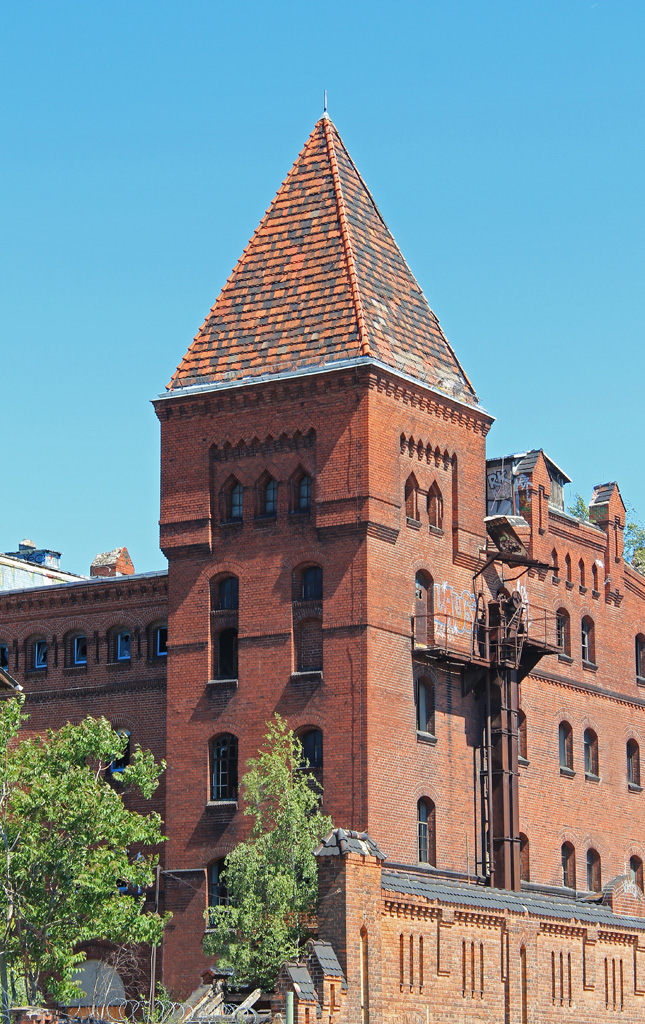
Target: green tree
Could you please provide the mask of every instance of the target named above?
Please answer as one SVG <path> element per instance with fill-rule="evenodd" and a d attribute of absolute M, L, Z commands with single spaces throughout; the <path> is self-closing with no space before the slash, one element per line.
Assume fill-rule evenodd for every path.
<path fill-rule="evenodd" d="M 584 522 L 588 522 L 590 518 L 588 506 L 583 497 L 578 493 L 576 493 L 575 501 L 568 508 L 568 513 Z"/>
<path fill-rule="evenodd" d="M 641 572 L 645 574 L 645 528 L 638 518 L 634 507 L 628 503 L 625 529 L 624 534 L 624 545 L 623 554 L 625 561 Z"/>
<path fill-rule="evenodd" d="M 204 940 L 205 951 L 219 956 L 221 965 L 234 968 L 237 983 L 255 982 L 265 989 L 272 989 L 282 962 L 298 955 L 311 933 L 317 906 L 317 867 L 313 851 L 321 839 L 332 827 L 331 819 L 321 814 L 319 807 L 319 789 L 303 761 L 302 747 L 298 739 L 277 714 L 269 723 L 264 744 L 257 757 L 249 760 L 242 784 L 245 813 L 254 819 L 250 839 L 238 845 L 226 859 L 224 879 L 230 901 L 209 910 L 211 928 Z"/>
<path fill-rule="evenodd" d="M 121 793 L 137 789 L 148 799 L 156 788 L 163 765 L 156 765 L 151 753 L 137 749 L 121 774 L 118 788 L 105 779 L 105 769 L 124 752 L 127 738 L 116 733 L 107 720 L 89 718 L 77 725 L 68 724 L 59 730 L 20 741 L 22 699 L 12 698 L 0 703 L 0 840 L 3 856 L 0 866 L 0 943 L 12 971 L 23 979 L 28 1000 L 43 998 L 63 1001 L 78 992 L 71 979 L 77 965 L 86 957 L 77 947 L 97 938 L 117 943 L 159 943 L 165 923 L 158 914 L 146 912 L 140 893 L 152 884 L 157 856 L 149 851 L 162 841 L 161 820 L 157 814 L 141 814 L 125 809 Z"/>

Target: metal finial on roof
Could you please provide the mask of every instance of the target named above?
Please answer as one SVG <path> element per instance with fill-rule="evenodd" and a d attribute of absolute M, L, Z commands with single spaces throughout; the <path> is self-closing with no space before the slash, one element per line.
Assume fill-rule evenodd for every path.
<path fill-rule="evenodd" d="M 327 92 L 328 91 L 324 90 L 324 104 L 323 117 L 327 117 L 328 116 L 327 105 Z"/>

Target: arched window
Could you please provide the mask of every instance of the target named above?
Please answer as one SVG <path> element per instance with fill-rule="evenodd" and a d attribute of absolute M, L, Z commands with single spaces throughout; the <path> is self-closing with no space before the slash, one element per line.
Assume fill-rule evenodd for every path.
<path fill-rule="evenodd" d="M 572 583 L 572 561 L 570 555 L 567 553 L 565 557 L 565 565 L 566 579 L 568 583 Z"/>
<path fill-rule="evenodd" d="M 418 801 L 417 808 L 418 840 L 418 858 L 420 863 L 425 863 L 436 866 L 436 818 L 434 802 L 427 798 L 422 798 Z"/>
<path fill-rule="evenodd" d="M 578 564 L 579 574 L 579 581 L 580 587 L 585 588 L 586 584 L 585 583 L 585 569 L 584 560 L 580 559 Z"/>
<path fill-rule="evenodd" d="M 528 837 L 523 833 L 519 833 L 520 845 L 520 876 L 522 881 L 530 881 L 529 845 Z"/>
<path fill-rule="evenodd" d="M 435 711 L 434 686 L 431 680 L 426 677 L 421 677 L 417 683 L 417 730 L 422 733 L 435 734 Z"/>
<path fill-rule="evenodd" d="M 238 629 L 229 626 L 216 634 L 216 642 L 217 663 L 215 667 L 215 676 L 219 679 L 234 680 L 238 678 Z"/>
<path fill-rule="evenodd" d="M 125 744 L 122 751 L 119 756 L 115 757 L 108 768 L 108 773 L 110 776 L 119 775 L 127 768 L 130 762 L 131 751 L 130 744 L 130 731 L 126 729 L 118 729 L 117 733 L 120 738 Z"/>
<path fill-rule="evenodd" d="M 7 670 L 9 666 L 9 645 L 5 642 L 0 642 L 0 668 Z"/>
<path fill-rule="evenodd" d="M 639 746 L 636 740 L 632 738 L 628 741 L 626 746 L 627 762 L 627 773 L 628 785 L 636 787 L 640 787 L 640 767 Z"/>
<path fill-rule="evenodd" d="M 555 578 L 559 577 L 558 555 L 557 551 L 554 547 L 551 554 L 552 561 L 553 575 Z"/>
<path fill-rule="evenodd" d="M 131 639 L 130 630 L 122 629 L 116 632 L 116 639 L 115 652 L 117 661 L 129 661 L 131 657 Z"/>
<path fill-rule="evenodd" d="M 408 478 L 405 484 L 405 491 L 404 495 L 405 499 L 406 518 L 413 522 L 419 522 L 418 495 L 418 484 L 415 476 L 412 473 Z"/>
<path fill-rule="evenodd" d="M 601 892 L 601 859 L 599 854 L 594 848 L 589 848 L 587 852 L 587 889 L 596 892 Z"/>
<path fill-rule="evenodd" d="M 224 734 L 212 740 L 211 749 L 211 799 L 215 801 L 230 800 L 236 800 L 238 793 L 238 742 L 236 737 L 230 734 Z"/>
<path fill-rule="evenodd" d="M 75 633 L 68 635 L 65 639 L 65 662 L 68 667 L 87 666 L 87 637 L 83 634 Z"/>
<path fill-rule="evenodd" d="M 636 675 L 639 681 L 645 680 L 645 635 L 641 634 L 638 634 L 635 639 L 636 672 Z"/>
<path fill-rule="evenodd" d="M 556 642 L 557 646 L 565 656 L 570 656 L 571 651 L 570 648 L 570 616 L 566 609 L 560 607 L 556 613 Z"/>
<path fill-rule="evenodd" d="M 432 645 L 434 641 L 434 584 L 431 576 L 426 571 L 418 571 L 415 576 L 414 634 L 415 641 L 418 645 L 425 646 Z"/>
<path fill-rule="evenodd" d="M 599 591 L 598 564 L 597 566 L 596 560 L 592 565 L 592 588 L 597 594 Z"/>
<path fill-rule="evenodd" d="M 219 581 L 217 588 L 216 609 L 221 610 L 237 610 L 239 603 L 239 583 L 237 577 L 233 576 L 229 576 Z"/>
<path fill-rule="evenodd" d="M 441 491 L 435 481 L 429 489 L 427 500 L 427 506 L 429 522 L 430 527 L 440 530 L 443 528 L 443 501 Z"/>
<path fill-rule="evenodd" d="M 638 885 L 641 890 L 643 890 L 643 862 L 638 856 L 634 855 L 630 858 L 629 867 L 629 872 L 631 881 Z"/>
<path fill-rule="evenodd" d="M 301 599 L 306 601 L 313 600 L 321 600 L 323 592 L 322 587 L 322 568 L 318 566 L 311 566 L 304 569 L 301 574 Z"/>
<path fill-rule="evenodd" d="M 323 767 L 323 736 L 322 731 L 316 728 L 312 728 L 300 733 L 298 737 L 302 746 L 302 768 L 317 769 Z"/>
<path fill-rule="evenodd" d="M 599 774 L 598 749 L 598 740 L 597 735 L 593 729 L 589 728 L 585 730 L 583 738 L 585 774 L 594 778 L 597 778 Z"/>
<path fill-rule="evenodd" d="M 582 620 L 581 625 L 581 646 L 582 660 L 588 664 L 595 664 L 595 650 L 594 625 L 593 621 L 589 616 L 585 616 Z"/>
<path fill-rule="evenodd" d="M 576 889 L 576 878 L 575 847 L 569 842 L 565 842 L 561 848 L 562 878 L 562 885 L 572 889 Z"/>
<path fill-rule="evenodd" d="M 298 484 L 297 501 L 297 507 L 299 512 L 308 512 L 311 508 L 311 498 L 312 482 L 311 478 L 308 474 L 304 474 L 301 478 Z"/>
<path fill-rule="evenodd" d="M 527 729 L 527 722 L 525 713 L 521 709 L 518 713 L 518 756 L 521 761 L 528 763 Z"/>
<path fill-rule="evenodd" d="M 271 477 L 264 486 L 262 493 L 262 514 L 266 516 L 275 516 L 277 513 L 277 482 Z"/>
<path fill-rule="evenodd" d="M 27 664 L 28 670 L 42 671 L 47 669 L 48 661 L 48 649 L 47 642 L 44 638 L 36 636 L 31 638 L 27 643 Z"/>
<path fill-rule="evenodd" d="M 208 873 L 208 905 L 212 908 L 229 904 L 229 896 L 225 879 L 225 859 L 223 858 L 212 863 L 209 868 Z"/>
<path fill-rule="evenodd" d="M 563 720 L 559 725 L 559 763 L 561 771 L 573 771 L 573 732 L 569 723 Z"/>

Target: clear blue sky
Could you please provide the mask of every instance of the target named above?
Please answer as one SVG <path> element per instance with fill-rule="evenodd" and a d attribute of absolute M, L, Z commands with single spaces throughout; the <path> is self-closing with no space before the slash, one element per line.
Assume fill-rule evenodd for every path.
<path fill-rule="evenodd" d="M 594 483 L 614 478 L 644 518 L 643 421 L 644 369 L 644 84 L 645 4 L 640 0 L 436 0 L 386 3 L 180 2 L 30 0 L 4 4 L 0 82 L 3 100 L 0 333 L 2 349 L 2 486 L 0 550 L 12 550 L 23 536 L 64 552 L 64 567 L 85 573 L 95 552 L 126 544 L 139 572 L 165 565 L 158 547 L 158 425 L 149 400 L 161 392 L 322 110 L 323 88 L 338 128 L 485 405 L 497 418 L 487 444 L 490 456 L 541 445 L 573 479 L 572 489 L 589 498 Z"/>

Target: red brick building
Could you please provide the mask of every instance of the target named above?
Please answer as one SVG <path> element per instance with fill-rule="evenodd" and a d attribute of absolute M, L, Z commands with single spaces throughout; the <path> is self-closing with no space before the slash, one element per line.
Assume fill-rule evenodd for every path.
<path fill-rule="evenodd" d="M 324 788 L 324 807 L 337 824 L 357 832 L 356 846 L 321 862 L 320 945 L 309 964 L 317 998 L 300 1008 L 352 1021 L 395 1017 L 418 1020 L 550 1020 L 563 1013 L 574 1022 L 622 1010 L 625 1020 L 642 1017 L 644 805 L 638 756 L 645 734 L 645 578 L 623 560 L 624 507 L 615 483 L 595 488 L 586 523 L 564 512 L 564 472 L 541 450 L 486 461 L 486 438 L 491 422 L 331 122 L 320 119 L 156 407 L 161 426 L 161 546 L 168 559 L 168 654 L 165 725 L 166 906 L 174 915 L 165 937 L 163 982 L 176 992 L 190 991 L 206 962 L 201 952 L 205 907 L 218 896 L 220 862 L 246 832 L 237 781 L 276 710 L 297 730 Z M 385 863 L 361 846 L 363 831 L 388 855 Z M 34 631 L 34 606 L 22 621 L 18 648 Z M 87 585 L 88 595 L 126 583 L 98 580 Z M 0 626 L 13 644 L 14 605 Z M 107 637 L 108 620 L 82 627 Z M 280 982 L 287 989 L 303 966 Z M 344 977 L 333 981 L 336 957 Z"/>

